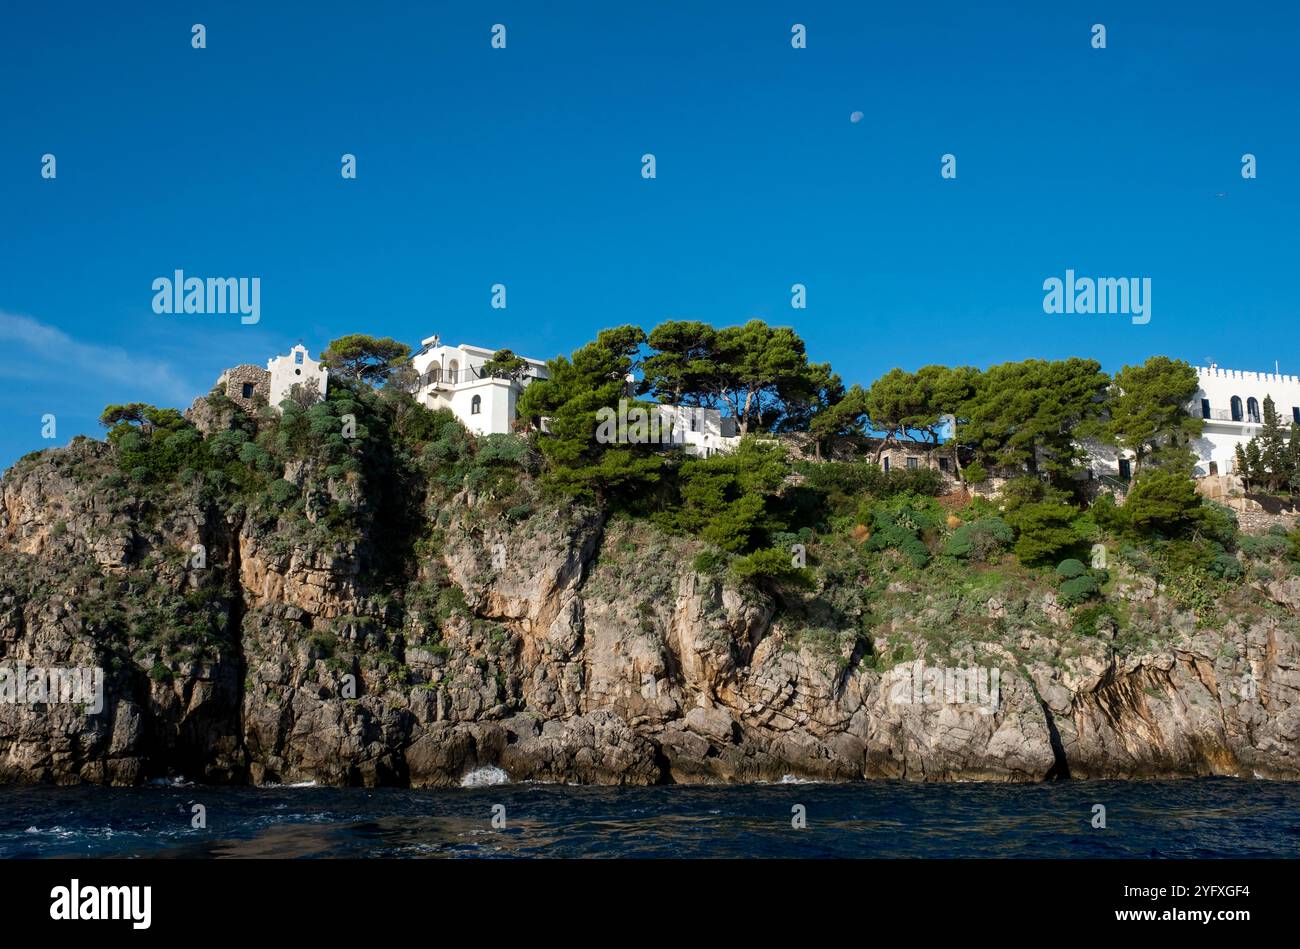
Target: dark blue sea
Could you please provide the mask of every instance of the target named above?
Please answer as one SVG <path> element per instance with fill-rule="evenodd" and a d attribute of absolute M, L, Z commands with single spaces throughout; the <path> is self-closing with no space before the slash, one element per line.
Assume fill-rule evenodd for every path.
<path fill-rule="evenodd" d="M 1127 858 L 1300 858 L 1300 784 L 1214 778 L 1163 782 L 1070 782 L 1030 785 L 864 783 L 837 785 L 805 783 L 715 787 L 602 788 L 523 784 L 432 790 L 289 787 L 235 788 L 177 784 L 133 789 L 0 787 L 0 858 L 63 857 L 502 857 Z M 196 803 L 205 809 L 206 829 L 191 827 Z M 1092 827 L 1096 804 L 1105 806 L 1106 828 Z M 791 826 L 802 807 L 807 826 Z"/>

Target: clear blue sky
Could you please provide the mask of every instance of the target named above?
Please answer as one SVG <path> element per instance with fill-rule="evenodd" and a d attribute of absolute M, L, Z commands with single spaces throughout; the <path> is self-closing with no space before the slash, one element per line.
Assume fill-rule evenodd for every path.
<path fill-rule="evenodd" d="M 985 3 L 864 4 L 823 0 L 631 4 L 548 2 L 7 4 L 0 16 L 0 348 L 0 465 L 41 446 L 40 416 L 57 415 L 59 445 L 78 432 L 95 433 L 103 404 L 134 399 L 184 407 L 229 364 L 263 361 L 301 338 L 314 353 L 346 331 L 390 335 L 412 344 L 431 334 L 544 358 L 571 351 L 604 326 L 691 317 L 726 326 L 753 317 L 797 327 L 815 360 L 829 360 L 847 381 L 867 383 L 889 368 L 1089 355 L 1111 370 L 1157 353 L 1234 367 L 1299 372 L 1296 216 L 1300 191 L 1300 15 L 1293 4 Z M 193 276 L 261 276 L 262 322 L 246 327 L 236 317 L 154 315 L 151 281 L 180 267 Z M 1083 275 L 1152 278 L 1152 322 L 1135 327 L 1126 316 L 1045 315 L 1042 282 L 1069 269 Z M 339 177 L 342 153 L 358 156 L 358 179 Z M 807 285 L 808 309 L 790 309 L 790 286 Z M 807 25 L 808 49 L 791 49 L 791 24 Z M 508 309 L 490 308 L 490 286 L 507 285 Z M 207 25 L 208 49 L 191 49 L 190 26 Z M 942 154 L 957 155 L 957 180 L 940 178 Z M 1257 155 L 1258 179 L 1242 180 L 1241 155 Z M 507 49 L 490 49 L 490 28 L 507 25 Z M 641 178 L 640 157 L 656 154 L 658 179 Z M 57 156 L 57 179 L 40 178 L 42 154 Z M 1107 49 L 1090 47 L 1090 26 L 1107 26 Z"/>

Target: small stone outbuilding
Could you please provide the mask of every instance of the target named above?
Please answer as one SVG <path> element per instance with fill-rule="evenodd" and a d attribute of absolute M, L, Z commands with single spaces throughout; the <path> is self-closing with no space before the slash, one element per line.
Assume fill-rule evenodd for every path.
<path fill-rule="evenodd" d="M 217 384 L 228 398 L 246 411 L 253 412 L 259 407 L 269 403 L 271 373 L 266 370 L 250 364 L 243 364 L 224 371 L 218 379 Z"/>

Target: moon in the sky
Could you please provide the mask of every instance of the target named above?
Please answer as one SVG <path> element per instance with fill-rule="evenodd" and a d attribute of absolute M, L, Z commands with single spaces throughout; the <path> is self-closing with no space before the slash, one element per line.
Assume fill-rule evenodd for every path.
<path fill-rule="evenodd" d="M 850 122 L 855 124 L 859 122 L 863 117 L 863 112 L 859 111 L 853 111 L 850 116 Z"/>

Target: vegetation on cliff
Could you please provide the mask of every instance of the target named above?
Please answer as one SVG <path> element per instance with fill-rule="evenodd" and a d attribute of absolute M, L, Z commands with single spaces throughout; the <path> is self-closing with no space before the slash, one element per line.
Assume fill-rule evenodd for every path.
<path fill-rule="evenodd" d="M 252 517 L 275 518 L 279 537 L 358 542 L 363 573 L 377 589 L 408 583 L 414 556 L 437 538 L 437 502 L 465 490 L 490 514 L 518 519 L 564 496 L 702 540 L 709 549 L 699 563 L 752 583 L 785 600 L 826 586 L 830 566 L 882 558 L 923 570 L 934 562 L 994 564 L 1012 562 L 1050 578 L 1062 563 L 1098 564 L 1086 573 L 1060 577 L 1063 603 L 1080 610 L 1105 593 L 1108 563 L 1121 559 L 1179 590 L 1201 591 L 1243 580 L 1250 541 L 1242 549 L 1233 512 L 1198 496 L 1192 482 L 1190 444 L 1201 424 L 1185 410 L 1197 383 L 1189 365 L 1159 356 L 1109 377 L 1090 359 L 1032 360 L 979 369 L 927 366 L 913 373 L 894 369 L 867 389 L 846 389 L 827 365 L 810 364 L 798 335 L 757 322 L 720 330 L 698 322 L 674 321 L 646 333 L 630 325 L 606 330 L 571 356 L 550 361 L 550 378 L 529 385 L 520 400 L 520 413 L 538 422 L 527 436 L 470 437 L 449 413 L 426 410 L 395 383 L 374 389 L 364 379 L 382 379 L 402 355 L 394 341 L 345 336 L 327 350 L 356 369 L 336 379 L 326 399 L 307 408 L 292 401 L 249 418 L 215 392 L 206 401 L 221 423 L 204 435 L 177 412 L 138 404 L 108 407 L 103 416 L 124 477 L 141 490 L 194 489 L 206 502 L 237 505 Z M 598 440 L 597 412 L 628 396 L 627 377 L 640 369 L 638 393 L 681 404 L 725 406 L 749 433 L 734 453 L 692 459 L 671 446 Z M 997 472 L 1005 479 L 995 497 L 940 496 L 943 480 L 931 469 L 883 471 L 877 463 L 881 446 L 907 438 L 938 446 L 945 416 L 957 426 L 947 442 L 971 483 Z M 1079 476 L 1084 443 L 1110 445 L 1136 454 L 1137 477 L 1122 503 Z M 1268 471 L 1289 457 L 1266 425 Z M 783 433 L 813 433 L 796 447 Z M 518 359 L 506 351 L 501 370 L 508 373 Z M 321 475 L 305 487 L 304 466 Z M 818 460 L 824 448 L 842 460 Z"/>

